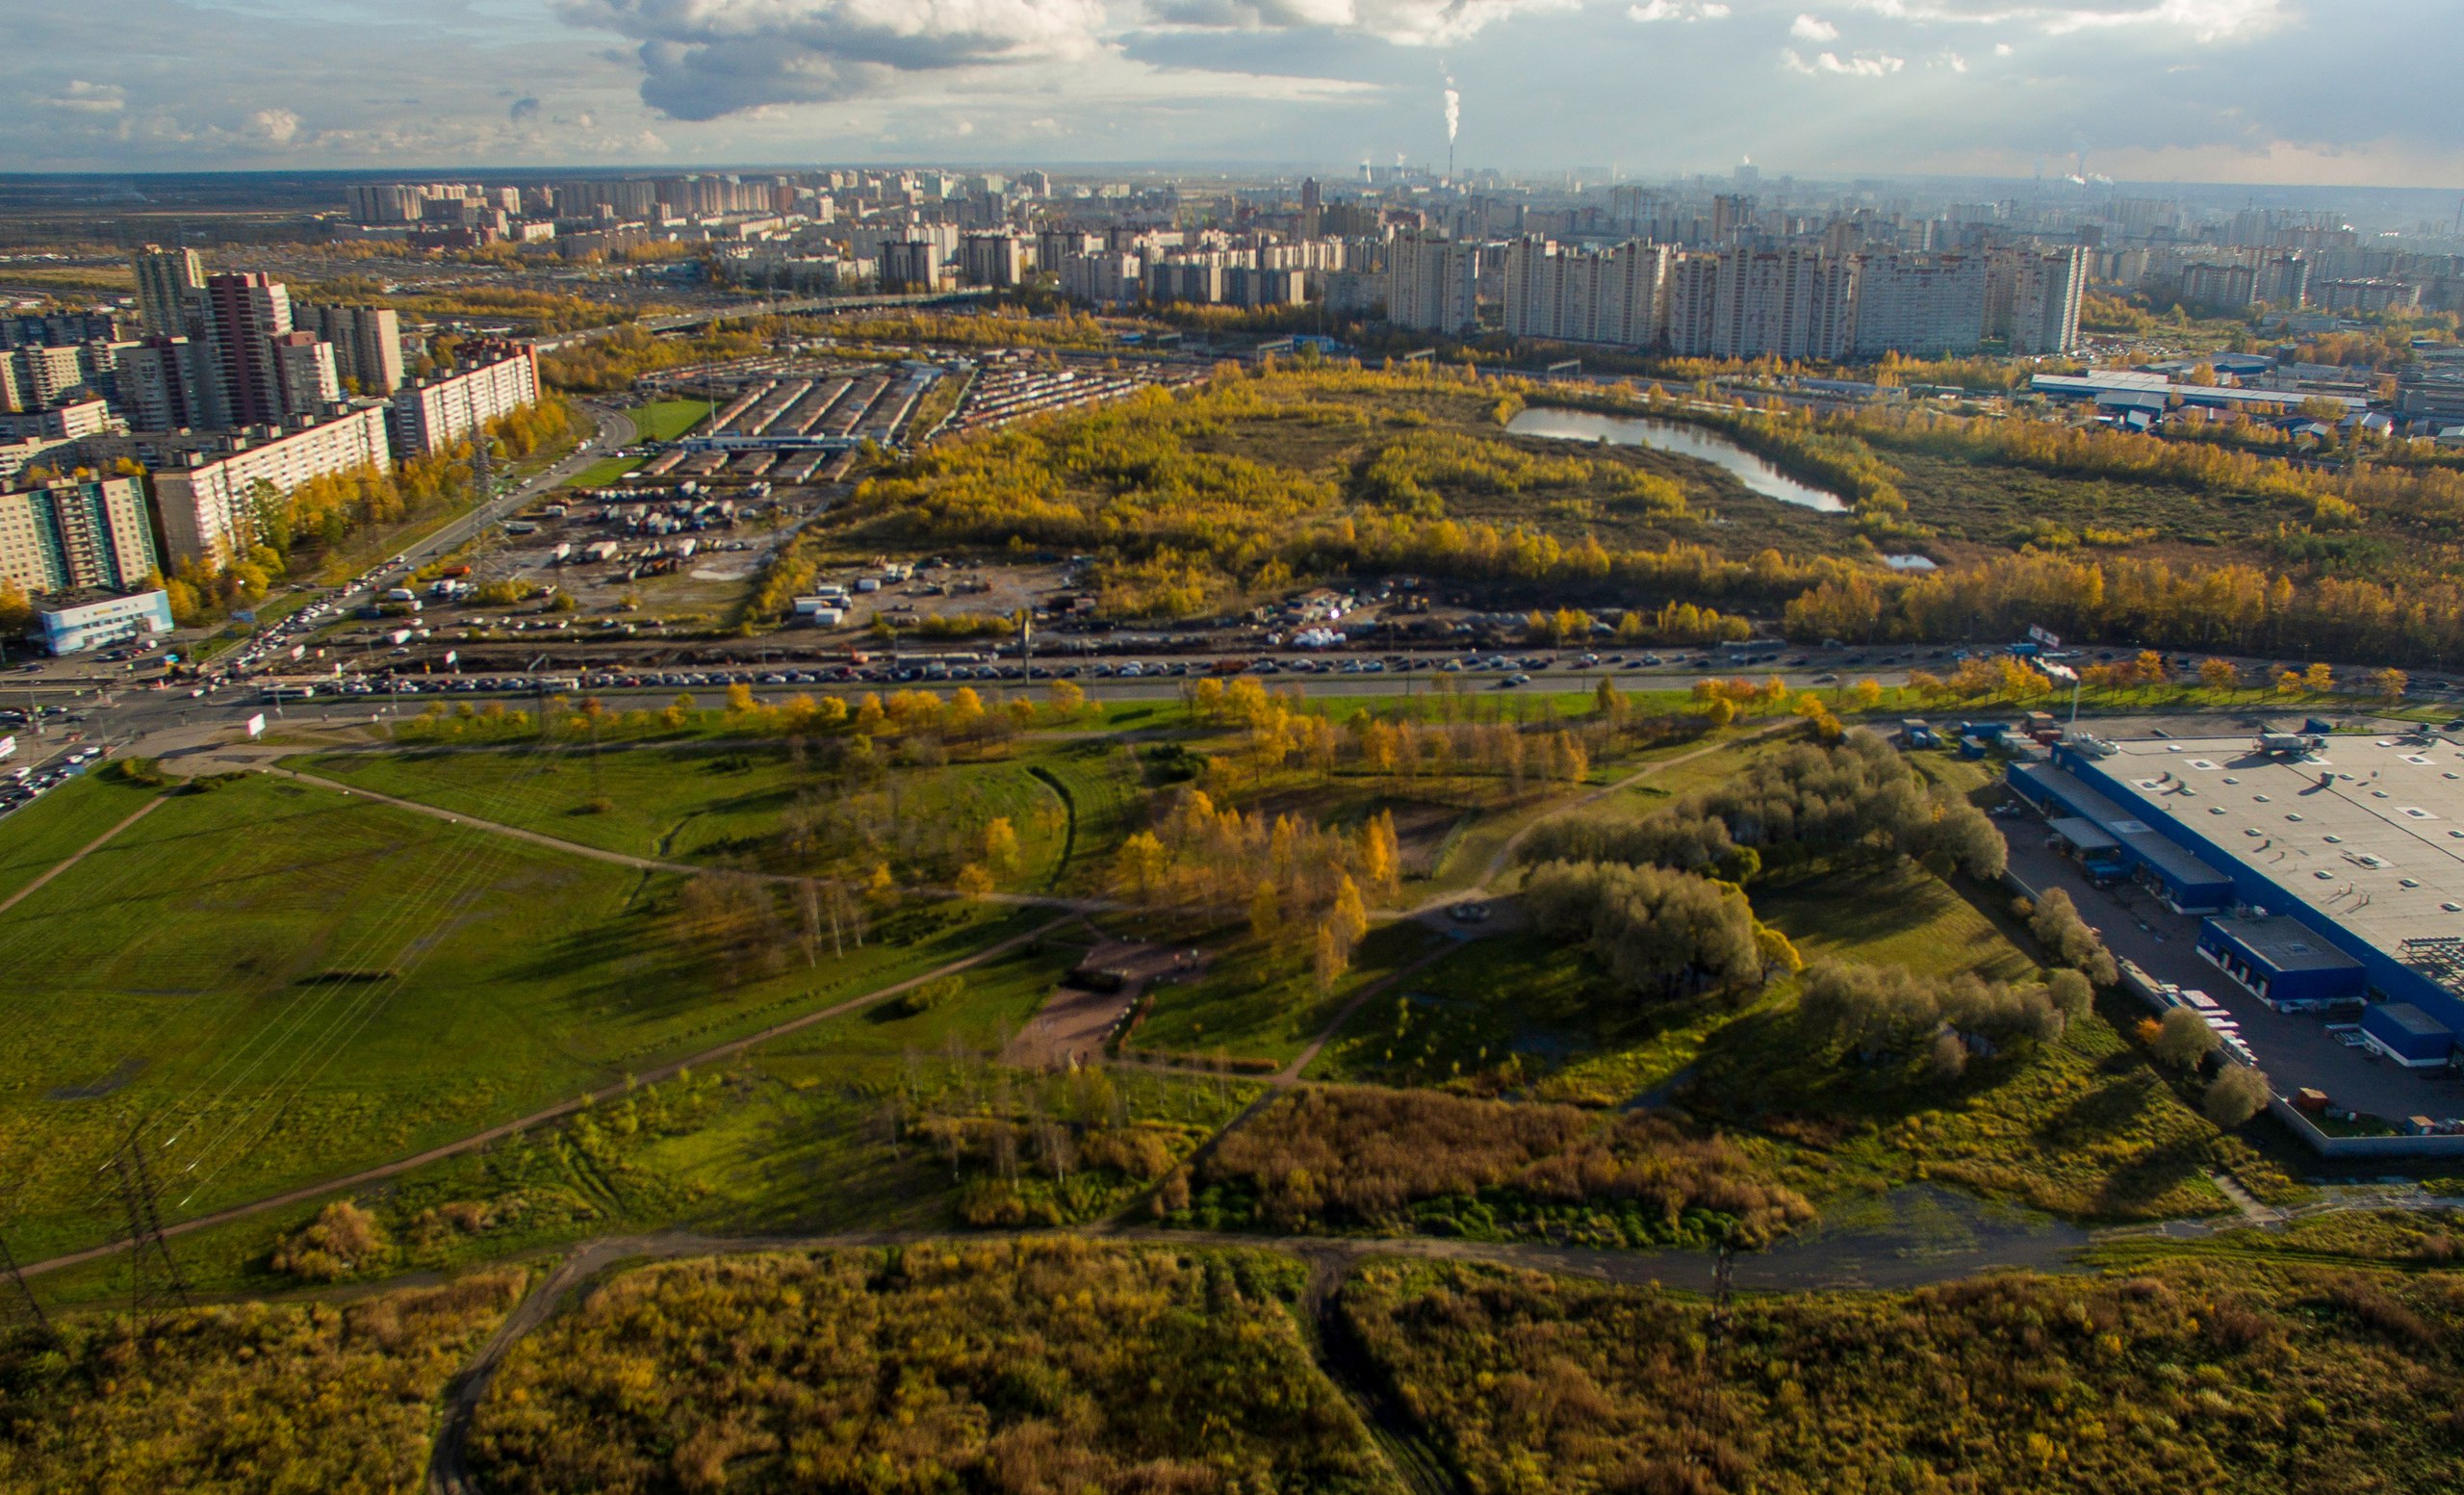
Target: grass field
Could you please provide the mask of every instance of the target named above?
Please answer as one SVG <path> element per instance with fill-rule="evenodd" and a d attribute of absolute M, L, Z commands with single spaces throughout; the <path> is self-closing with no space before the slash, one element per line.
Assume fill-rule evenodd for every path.
<path fill-rule="evenodd" d="M 686 433 L 711 413 L 707 401 L 683 400 L 667 400 L 647 402 L 629 411 L 635 426 L 637 439 L 644 441 L 664 441 L 673 440 Z"/>
<path fill-rule="evenodd" d="M 26 1185 L 12 1244 L 22 1259 L 95 1238 L 114 1218 L 92 1191 L 91 1175 L 136 1115 L 152 1121 L 173 1218 L 419 1149 L 623 1076 L 627 1071 L 938 965 L 1020 926 L 993 909 L 955 906 L 898 915 L 865 949 L 766 972 L 672 935 L 665 911 L 678 883 L 296 785 L 248 779 L 175 800 L 0 918 L 0 963 L 18 973 L 0 1001 L 0 1124 L 9 1173 Z"/>
<path fill-rule="evenodd" d="M 1051 993 L 1056 978 L 1084 949 L 1054 939 L 962 974 L 958 995 L 922 1013 L 906 1014 L 890 1004 L 838 1017 L 757 1046 L 721 1066 L 637 1089 L 517 1140 L 426 1166 L 349 1197 L 372 1214 L 388 1245 L 355 1278 L 466 1268 L 610 1231 L 686 1227 L 715 1232 L 952 1227 L 961 1185 L 944 1160 L 919 1142 L 892 1143 L 892 1097 L 909 1095 L 935 1109 L 988 1115 L 1008 1089 L 1016 1103 L 1035 1082 L 989 1069 L 988 1058 Z M 204 1292 L 270 1292 L 301 1285 L 270 1265 L 275 1247 L 329 1201 L 316 1200 L 180 1238 L 177 1251 L 193 1286 Z M 1250 1100 L 1254 1085 L 1120 1069 L 1108 1075 L 1127 1120 L 1203 1137 Z M 116 1257 L 35 1279 L 46 1301 L 73 1307 L 127 1292 L 125 1262 Z"/>
<path fill-rule="evenodd" d="M 155 796 L 156 789 L 117 782 L 90 773 L 77 777 L 0 821 L 0 900 L 10 896 L 78 851 Z"/>
<path fill-rule="evenodd" d="M 647 458 L 610 456 L 593 463 L 570 479 L 568 486 L 582 488 L 598 488 L 614 486 L 625 476 L 642 466 Z"/>
<path fill-rule="evenodd" d="M 1245 936 L 1222 951 L 1198 980 L 1156 986 L 1151 1012 L 1131 1040 L 1128 1053 L 1206 1058 L 1221 1053 L 1235 1059 L 1286 1063 L 1296 1057 L 1358 988 L 1380 979 L 1423 955 L 1440 936 L 1408 919 L 1375 928 L 1361 941 L 1351 967 L 1329 992 L 1320 992 L 1304 952 L 1294 942 L 1267 944 Z"/>
<path fill-rule="evenodd" d="M 713 746 L 686 739 L 600 750 L 465 749 L 319 755 L 294 764 L 308 773 L 592 846 L 654 859 L 799 869 L 779 842 L 792 811 L 846 797 L 852 789 L 815 774 L 784 742 Z M 1033 762 L 998 760 L 924 769 L 891 769 L 869 794 L 883 855 L 905 872 L 903 851 L 933 861 L 932 874 L 945 878 L 955 869 L 938 863 L 980 856 L 983 830 L 994 818 L 1009 818 L 1018 840 L 1019 865 L 1010 885 L 1039 891 L 1055 881 L 1071 836 L 1067 804 Z M 1112 814 L 1117 811 L 1097 793 L 1105 774 L 1072 769 L 1077 753 L 1064 753 L 1055 766 Z M 1090 836 L 1090 855 L 1117 843 L 1117 832 Z"/>

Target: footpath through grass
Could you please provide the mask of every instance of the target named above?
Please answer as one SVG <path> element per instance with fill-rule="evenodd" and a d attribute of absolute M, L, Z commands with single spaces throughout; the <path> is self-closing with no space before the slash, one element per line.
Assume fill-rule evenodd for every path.
<path fill-rule="evenodd" d="M 0 1002 L 0 1171 L 23 1183 L 10 1243 L 22 1261 L 100 1240 L 117 1219 L 91 1180 L 134 1116 L 151 1120 L 171 1219 L 396 1158 L 475 1131 L 660 1062 L 936 967 L 1024 927 L 1021 915 L 970 905 L 915 906 L 878 922 L 875 941 L 843 957 L 762 956 L 678 924 L 679 878 L 645 874 L 295 784 L 251 778 L 178 797 L 0 918 L 0 966 L 13 973 Z"/>
<path fill-rule="evenodd" d="M 0 900 L 5 900 L 79 851 L 155 796 L 156 789 L 89 773 L 76 777 L 0 821 Z"/>

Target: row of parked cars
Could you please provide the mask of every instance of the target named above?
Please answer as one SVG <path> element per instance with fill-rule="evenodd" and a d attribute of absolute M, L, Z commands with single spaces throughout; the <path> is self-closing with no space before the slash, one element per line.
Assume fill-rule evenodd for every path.
<path fill-rule="evenodd" d="M 91 766 L 103 754 L 99 747 L 83 748 L 40 767 L 22 766 L 0 774 L 0 816 L 12 813 Z"/>

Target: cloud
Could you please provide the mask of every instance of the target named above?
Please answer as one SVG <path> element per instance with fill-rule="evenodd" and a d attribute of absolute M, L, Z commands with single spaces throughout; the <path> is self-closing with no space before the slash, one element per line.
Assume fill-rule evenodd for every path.
<path fill-rule="evenodd" d="M 2056 36 L 2094 30 L 2138 27 L 2177 29 L 2203 42 L 2241 39 L 2270 32 L 2296 19 L 2291 0 L 2074 0 L 2067 4 L 1999 3 L 1995 0 L 1847 0 L 1861 9 L 1891 19 L 1923 24 L 2031 25 Z"/>
<path fill-rule="evenodd" d="M 1582 0 L 1150 0 L 1148 8 L 1156 22 L 1196 28 L 1363 34 L 1400 46 L 1439 45 L 1460 40 L 1522 13 L 1579 9 Z M 1695 4 L 1700 0 L 1677 0 L 1681 4 Z M 1725 13 L 1726 5 L 1711 7 Z"/>
<path fill-rule="evenodd" d="M 1783 49 L 1782 65 L 1787 70 L 1810 76 L 1824 74 L 1870 78 L 1880 78 L 1900 72 L 1905 66 L 1905 59 L 1881 53 L 1854 53 L 1844 59 L 1832 51 L 1821 52 L 1810 63 L 1793 48 Z"/>
<path fill-rule="evenodd" d="M 1630 6 L 1628 15 L 1633 22 L 1648 23 L 1673 20 L 1686 22 L 1726 19 L 1732 13 L 1731 6 L 1718 0 L 1644 0 L 1644 3 Z"/>
<path fill-rule="evenodd" d="M 49 108 L 84 113 L 99 114 L 119 112 L 125 108 L 125 90 L 117 85 L 92 83 L 72 78 L 62 90 L 44 101 Z"/>
<path fill-rule="evenodd" d="M 833 102 L 882 90 L 903 74 L 936 72 L 993 64 L 1079 59 L 1098 50 L 1107 19 L 1103 0 L 568 0 L 564 14 L 578 24 L 602 28 L 638 40 L 644 102 L 673 118 L 705 120 L 771 104 Z"/>
<path fill-rule="evenodd" d="M 290 110 L 276 107 L 257 110 L 248 116 L 249 133 L 269 142 L 278 145 L 290 144 L 297 135 L 301 121 L 299 116 Z"/>
<path fill-rule="evenodd" d="M 1968 71 L 1969 65 L 1964 57 L 1954 51 L 1945 51 L 1931 65 L 1945 68 L 1955 73 L 1964 73 Z"/>
<path fill-rule="evenodd" d="M 511 122 L 520 123 L 537 119 L 542 112 L 541 100 L 534 96 L 526 96 L 514 100 L 508 111 L 508 117 Z"/>
<path fill-rule="evenodd" d="M 1833 41 L 1838 38 L 1839 33 L 1836 27 L 1809 13 L 1799 13 L 1790 29 L 1790 34 L 1801 39 L 1819 43 Z"/>

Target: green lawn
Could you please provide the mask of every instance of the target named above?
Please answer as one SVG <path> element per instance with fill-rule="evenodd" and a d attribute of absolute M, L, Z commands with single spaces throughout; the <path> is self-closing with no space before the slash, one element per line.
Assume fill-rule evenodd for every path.
<path fill-rule="evenodd" d="M 0 821 L 0 899 L 7 898 L 92 841 L 154 796 L 156 789 L 105 778 L 91 772 L 75 778 Z"/>
<path fill-rule="evenodd" d="M 646 459 L 637 457 L 616 457 L 612 456 L 596 461 L 570 479 L 568 486 L 583 488 L 613 487 L 626 475 L 642 466 Z"/>
<path fill-rule="evenodd" d="M 643 441 L 673 441 L 690 430 L 711 412 L 707 400 L 667 400 L 647 402 L 629 412 L 634 424 L 637 439 Z"/>
<path fill-rule="evenodd" d="M 1007 1094 L 1019 1105 L 1035 1081 L 988 1068 L 988 1055 L 1046 999 L 1081 948 L 1053 941 L 962 973 L 960 995 L 920 1015 L 900 1015 L 892 1001 L 818 1023 L 709 1069 L 638 1089 L 540 1131 L 420 1169 L 352 1197 L 379 1220 L 390 1250 L 358 1277 L 463 1268 L 616 1230 L 687 1227 L 719 1233 L 872 1227 L 945 1228 L 955 1224 L 959 1186 L 945 1161 L 916 1141 L 891 1142 L 889 1100 L 904 1090 L 936 1109 L 987 1113 Z M 204 1292 L 267 1292 L 300 1285 L 269 1265 L 275 1245 L 328 1202 L 319 1199 L 183 1237 L 176 1247 L 193 1286 Z M 1122 1070 L 1109 1073 L 1128 1121 L 1200 1138 L 1233 1117 L 1257 1092 L 1251 1084 Z M 127 1292 L 125 1263 L 116 1258 L 36 1278 L 45 1300 L 70 1305 L 105 1301 Z"/>
<path fill-rule="evenodd" d="M 1476 941 L 1362 1007 L 1311 1068 L 1311 1079 L 1509 1091 L 1526 1088 L 1538 1098 L 1591 1104 L 1619 1104 L 1665 1083 L 1690 1062 L 1705 1036 L 1733 1016 L 1740 1004 L 1724 998 L 1656 1004 L 1619 996 L 1587 955 L 1531 933 Z"/>
<path fill-rule="evenodd" d="M 639 873 L 302 786 L 253 778 L 170 800 L 132 830 L 0 917 L 0 967 L 12 970 L 0 1016 L 13 1039 L 0 1062 L 0 1170 L 25 1185 L 11 1243 L 22 1259 L 95 1239 L 116 1221 L 90 1180 L 133 1115 L 157 1119 L 167 1212 L 174 1218 L 386 1159 L 476 1130 L 650 1065 L 939 965 L 1034 920 L 988 907 L 916 908 L 885 920 L 867 948 L 808 964 L 788 939 L 769 966 L 738 946 L 716 948 L 674 926 L 675 877 Z"/>
<path fill-rule="evenodd" d="M 796 815 L 846 807 L 857 791 L 801 762 L 783 741 L 719 746 L 687 740 L 586 750 L 453 749 L 335 753 L 290 760 L 304 772 L 608 850 L 667 860 L 803 869 L 782 844 L 781 834 Z M 1070 836 L 1067 806 L 1052 784 L 1023 760 L 889 770 L 858 805 L 867 835 L 898 871 L 945 880 L 960 863 L 982 856 L 984 829 L 995 818 L 1009 818 L 1018 840 L 1019 864 L 1010 886 L 1039 891 L 1054 881 Z M 1101 773 L 1072 775 L 1091 792 Z"/>
<path fill-rule="evenodd" d="M 1320 992 L 1299 941 L 1284 940 L 1267 944 L 1245 935 L 1219 953 L 1202 977 L 1193 982 L 1162 984 L 1153 989 L 1153 1007 L 1130 1042 L 1130 1054 L 1204 1059 L 1219 1055 L 1281 1065 L 1295 1059 L 1360 987 L 1382 978 L 1424 953 L 1438 937 L 1417 922 L 1405 920 L 1373 928 L 1356 950 L 1353 965 L 1329 992 Z"/>

